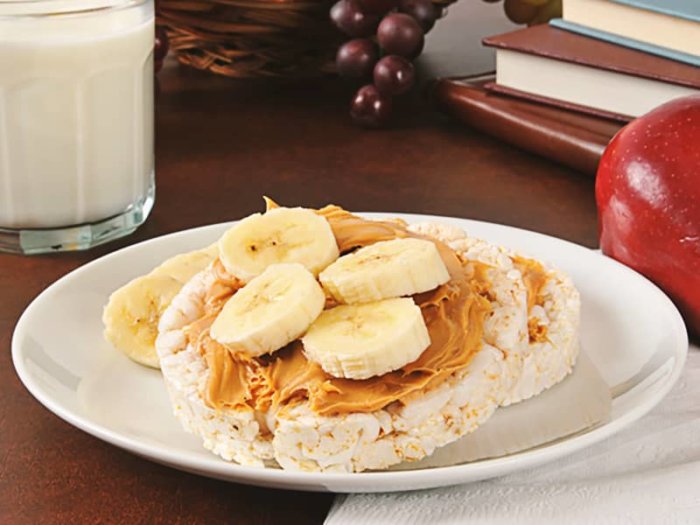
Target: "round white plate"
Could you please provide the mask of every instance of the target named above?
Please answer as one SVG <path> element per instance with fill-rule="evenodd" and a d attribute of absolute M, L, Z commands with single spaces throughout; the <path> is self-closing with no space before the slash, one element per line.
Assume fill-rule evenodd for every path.
<path fill-rule="evenodd" d="M 611 419 L 605 424 L 554 443 L 504 457 L 441 468 L 350 474 L 303 473 L 252 468 L 225 462 L 204 449 L 197 438 L 185 433 L 173 416 L 159 372 L 136 365 L 102 339 L 101 311 L 110 293 L 134 277 L 145 274 L 169 256 L 209 245 L 230 225 L 221 224 L 184 231 L 147 241 L 118 251 L 90 263 L 65 276 L 41 293 L 20 317 L 12 342 L 13 361 L 19 376 L 30 392 L 47 408 L 71 424 L 103 440 L 147 458 L 183 470 L 225 480 L 271 487 L 316 491 L 355 492 L 411 490 L 473 481 L 510 473 L 559 458 L 604 439 L 644 415 L 656 405 L 678 379 L 689 346 L 683 321 L 673 304 L 656 286 L 630 269 L 587 248 L 547 236 L 510 227 L 460 219 L 398 214 L 363 214 L 369 218 L 400 217 L 409 222 L 437 219 L 464 228 L 471 234 L 553 263 L 569 273 L 582 294 L 581 348 L 597 368 L 613 394 Z"/>

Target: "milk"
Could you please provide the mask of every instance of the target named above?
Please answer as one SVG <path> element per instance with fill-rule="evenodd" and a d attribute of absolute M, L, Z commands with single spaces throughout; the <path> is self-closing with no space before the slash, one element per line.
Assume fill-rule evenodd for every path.
<path fill-rule="evenodd" d="M 115 6 L 119 1 L 108 2 L 55 0 L 48 2 L 39 0 L 7 7 L 0 0 L 0 228 L 23 229 L 60 227 L 99 221 L 122 213 L 144 201 L 152 190 L 153 170 L 153 63 L 152 54 L 154 35 L 152 2 Z M 88 9 L 92 11 L 54 16 L 6 16 L 9 9 L 45 9 L 48 4 L 52 11 Z"/>

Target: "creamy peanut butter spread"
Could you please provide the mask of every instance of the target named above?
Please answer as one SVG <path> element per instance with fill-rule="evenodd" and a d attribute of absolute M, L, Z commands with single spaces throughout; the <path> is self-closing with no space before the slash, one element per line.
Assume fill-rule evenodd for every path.
<path fill-rule="evenodd" d="M 414 299 L 420 307 L 432 342 L 418 359 L 393 372 L 363 380 L 339 379 L 325 373 L 320 366 L 306 359 L 301 342 L 297 340 L 269 356 L 254 357 L 230 351 L 209 336 L 209 328 L 225 303 L 243 284 L 227 272 L 219 260 L 215 263 L 216 281 L 206 295 L 204 316 L 187 327 L 186 334 L 189 342 L 196 345 L 206 361 L 209 373 L 204 395 L 207 405 L 219 409 L 230 407 L 260 410 L 283 409 L 308 400 L 310 408 L 322 416 L 353 412 L 371 412 L 436 387 L 456 371 L 465 368 L 481 347 L 484 319 L 491 307 L 488 301 L 478 292 L 489 288 L 486 276 L 487 266 L 471 261 L 464 261 L 444 243 L 430 239 L 435 243 L 450 273 L 451 280 L 435 290 L 415 295 Z M 409 231 L 398 222 L 369 221 L 353 215 L 335 206 L 329 206 L 317 211 L 328 220 L 336 239 L 341 254 L 379 241 L 402 237 L 422 237 Z M 333 307 L 332 301 L 328 301 L 327 307 Z M 533 277 L 533 288 L 538 280 Z"/>
<path fill-rule="evenodd" d="M 527 290 L 528 312 L 531 312 L 534 305 L 542 305 L 542 291 L 547 281 L 547 273 L 543 266 L 538 261 L 518 256 L 513 257 L 514 264 L 521 272 Z M 547 327 L 539 323 L 537 317 L 530 317 L 528 321 L 529 342 L 542 342 L 547 340 Z"/>

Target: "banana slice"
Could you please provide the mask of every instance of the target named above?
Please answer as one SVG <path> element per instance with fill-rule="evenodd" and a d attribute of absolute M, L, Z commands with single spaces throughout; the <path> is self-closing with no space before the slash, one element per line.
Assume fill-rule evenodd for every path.
<path fill-rule="evenodd" d="M 231 350 L 258 356 L 278 350 L 303 334 L 322 311 L 325 303 L 325 294 L 311 273 L 302 265 L 298 263 L 271 264 L 262 274 L 252 280 L 228 300 L 212 325 L 210 331 L 211 337 Z"/>
<path fill-rule="evenodd" d="M 262 273 L 269 265 L 279 263 L 300 263 L 315 275 L 339 257 L 338 246 L 328 221 L 311 210 L 302 208 L 274 208 L 263 214 L 254 214 L 240 221 L 223 235 L 219 243 L 221 261 L 229 272 L 245 282 Z"/>
<path fill-rule="evenodd" d="M 308 359 L 319 364 L 328 374 L 338 377 L 353 379 L 364 379 L 390 372 L 416 360 L 430 344 L 430 337 L 420 309 L 411 298 L 397 298 L 359 305 L 343 305 L 324 311 L 311 326 L 302 340 L 304 352 Z"/>
<path fill-rule="evenodd" d="M 123 352 L 135 362 L 158 369 L 159 363 L 155 348 L 155 340 L 158 334 L 158 322 L 163 312 L 183 286 L 179 281 L 169 276 L 150 274 L 133 280 L 113 293 L 110 297 L 108 303 L 103 312 L 103 322 L 105 326 L 104 336 L 115 347 Z"/>
<path fill-rule="evenodd" d="M 447 269 L 434 243 L 428 240 L 409 238 L 403 238 L 375 243 L 340 258 L 320 273 L 321 283 L 338 302 L 349 304 L 355 304 L 376 301 L 388 298 L 406 296 L 431 290 L 447 282 L 450 277 Z"/>
<path fill-rule="evenodd" d="M 182 287 L 192 276 L 201 271 L 212 262 L 218 253 L 218 245 L 214 244 L 205 249 L 178 255 L 167 260 L 148 274 L 133 280 L 112 294 L 103 312 L 104 336 L 112 345 L 138 363 L 155 368 L 160 367 L 155 348 L 158 323 L 162 313 Z"/>
<path fill-rule="evenodd" d="M 158 275 L 166 275 L 178 281 L 183 285 L 190 280 L 192 276 L 206 268 L 218 255 L 218 243 L 215 243 L 204 249 L 178 255 L 167 260 L 151 272 Z"/>

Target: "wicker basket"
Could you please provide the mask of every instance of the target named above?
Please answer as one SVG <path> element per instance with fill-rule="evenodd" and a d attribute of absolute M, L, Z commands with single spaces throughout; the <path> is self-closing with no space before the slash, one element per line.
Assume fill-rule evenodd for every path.
<path fill-rule="evenodd" d="M 236 78 L 267 77 L 295 77 L 313 76 L 334 71 L 333 58 L 338 46 L 346 38 L 330 23 L 329 12 L 335 0 L 157 0 L 157 22 L 166 27 L 170 38 L 170 47 L 182 64 Z M 438 7 L 442 8 L 454 0 L 433 0 Z"/>

